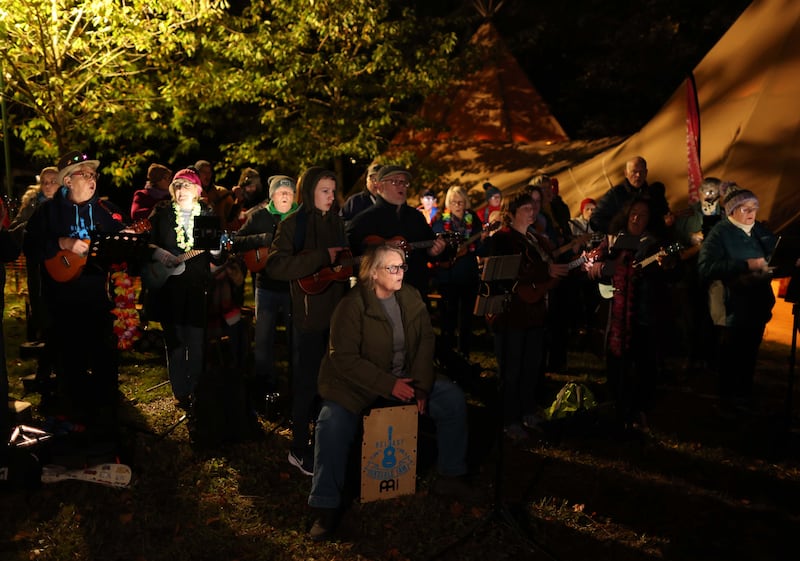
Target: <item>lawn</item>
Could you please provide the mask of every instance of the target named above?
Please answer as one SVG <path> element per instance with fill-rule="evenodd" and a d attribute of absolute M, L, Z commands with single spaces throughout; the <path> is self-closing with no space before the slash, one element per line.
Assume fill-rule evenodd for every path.
<path fill-rule="evenodd" d="M 312 516 L 305 502 L 311 481 L 287 463 L 288 433 L 284 424 L 260 417 L 261 437 L 202 450 L 191 445 L 187 428 L 173 404 L 160 349 L 122 353 L 124 461 L 133 466 L 133 483 L 126 489 L 116 489 L 79 481 L 66 481 L 3 493 L 0 514 L 0 557 L 4 560 L 290 560 L 501 560 L 505 559 L 614 560 L 786 559 L 786 552 L 796 552 L 794 536 L 800 526 L 800 464 L 796 413 L 786 416 L 787 344 L 764 343 L 757 381 L 757 405 L 754 411 L 735 414 L 718 409 L 710 373 L 698 372 L 684 379 L 663 378 L 649 434 L 622 435 L 609 429 L 605 407 L 578 418 L 552 423 L 519 445 L 506 441 L 498 448 L 493 412 L 494 360 L 488 335 L 478 332 L 478 367 L 463 379 L 470 403 L 470 458 L 475 484 L 486 497 L 477 504 L 463 504 L 428 494 L 433 460 L 432 436 L 422 425 L 417 492 L 412 496 L 351 506 L 337 542 L 314 544 L 305 537 Z M 26 395 L 20 377 L 34 372 L 34 361 L 19 359 L 19 345 L 25 336 L 24 305 L 13 277 L 8 278 L 5 323 L 11 394 L 34 404 L 34 424 L 42 422 L 35 393 Z M 547 405 L 567 379 L 583 381 L 602 399 L 605 395 L 601 358 L 586 349 L 572 348 L 568 372 L 547 376 L 541 386 L 541 405 Z"/>

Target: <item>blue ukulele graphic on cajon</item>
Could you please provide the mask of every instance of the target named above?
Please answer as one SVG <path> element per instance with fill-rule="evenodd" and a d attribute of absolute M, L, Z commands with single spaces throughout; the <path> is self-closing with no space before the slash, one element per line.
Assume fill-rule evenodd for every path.
<path fill-rule="evenodd" d="M 396 451 L 392 443 L 392 433 L 393 427 L 389 425 L 388 430 L 388 441 L 387 445 L 384 449 L 383 454 L 383 458 L 381 463 L 382 467 L 388 469 L 393 468 L 396 464 Z"/>

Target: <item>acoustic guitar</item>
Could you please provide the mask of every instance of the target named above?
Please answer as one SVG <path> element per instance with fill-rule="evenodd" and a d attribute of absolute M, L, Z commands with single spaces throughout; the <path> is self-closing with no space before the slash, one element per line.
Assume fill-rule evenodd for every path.
<path fill-rule="evenodd" d="M 89 254 L 87 253 L 82 255 L 62 248 L 55 256 L 44 260 L 45 268 L 51 278 L 58 282 L 69 282 L 79 277 L 83 270 L 87 262 Z M 151 229 L 151 222 L 147 219 L 139 219 L 130 226 L 126 227 L 123 231 L 138 234 L 146 232 Z M 82 240 L 90 244 L 90 240 Z"/>

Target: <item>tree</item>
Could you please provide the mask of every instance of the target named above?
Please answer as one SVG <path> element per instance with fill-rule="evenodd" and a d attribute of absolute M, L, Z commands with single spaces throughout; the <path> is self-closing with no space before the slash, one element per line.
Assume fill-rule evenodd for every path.
<path fill-rule="evenodd" d="M 147 160 L 159 154 L 176 159 L 203 150 L 219 150 L 223 163 L 217 171 L 234 169 L 248 164 L 267 165 L 295 173 L 308 164 L 340 162 L 342 158 L 370 159 L 381 152 L 387 133 L 395 129 L 410 106 L 447 80 L 457 36 L 444 30 L 443 21 L 432 18 L 420 21 L 397 0 L 327 0 L 270 2 L 254 0 L 236 12 L 221 0 L 118 1 L 8 0 L 0 11 L 0 30 L 4 39 L 0 57 L 9 82 L 9 97 L 16 109 L 15 125 L 29 155 L 51 160 L 69 148 L 91 146 L 102 152 L 118 183 L 125 181 Z"/>
<path fill-rule="evenodd" d="M 269 163 L 291 173 L 311 164 L 326 164 L 341 158 L 372 159 L 385 147 L 386 135 L 395 129 L 413 103 L 444 83 L 451 72 L 451 56 L 457 44 L 456 34 L 445 31 L 442 20 L 419 21 L 411 10 L 398 8 L 387 0 L 316 0 L 312 2 L 253 2 L 236 17 L 227 18 L 226 25 L 212 30 L 203 39 L 191 72 L 183 66 L 179 82 L 190 86 L 174 94 L 171 105 L 187 115 L 192 107 L 202 107 L 201 118 L 208 125 L 211 115 L 223 115 L 225 119 L 238 124 L 234 138 L 217 138 L 229 168 L 238 162 Z"/>
<path fill-rule="evenodd" d="M 30 156 L 51 162 L 68 149 L 92 147 L 113 163 L 109 166 L 118 181 L 130 178 L 137 165 L 158 151 L 152 147 L 174 141 L 180 131 L 172 129 L 161 117 L 167 111 L 157 70 L 169 61 L 191 49 L 194 34 L 186 31 L 209 21 L 216 22 L 227 4 L 222 0 L 164 0 L 157 2 L 138 0 L 84 0 L 5 0 L 0 11 L 0 60 L 8 89 L 4 94 L 10 102 L 14 128 Z"/>

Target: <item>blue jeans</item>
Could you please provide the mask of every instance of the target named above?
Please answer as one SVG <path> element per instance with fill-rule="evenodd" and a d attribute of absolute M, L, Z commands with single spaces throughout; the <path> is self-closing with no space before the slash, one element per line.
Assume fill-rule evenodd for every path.
<path fill-rule="evenodd" d="M 174 396 L 181 399 L 193 394 L 203 368 L 203 355 L 204 329 L 185 325 L 165 326 L 165 339 L 168 373 Z"/>
<path fill-rule="evenodd" d="M 325 400 L 323 404 L 316 425 L 314 472 L 308 504 L 316 508 L 336 508 L 340 506 L 342 490 L 344 486 L 350 447 L 358 430 L 362 415 L 353 413 L 334 402 Z M 437 377 L 428 400 L 428 413 L 433 419 L 437 428 L 437 468 L 440 475 L 455 476 L 466 474 L 467 470 L 465 458 L 467 446 L 466 404 L 462 390 L 454 383 L 445 377 Z"/>
<path fill-rule="evenodd" d="M 264 382 L 266 390 L 270 392 L 275 390 L 277 386 L 277 373 L 274 366 L 274 351 L 276 327 L 280 315 L 286 328 L 287 338 L 291 328 L 290 293 L 257 288 L 255 293 L 256 311 L 256 318 L 254 338 L 254 367 L 256 379 Z"/>

